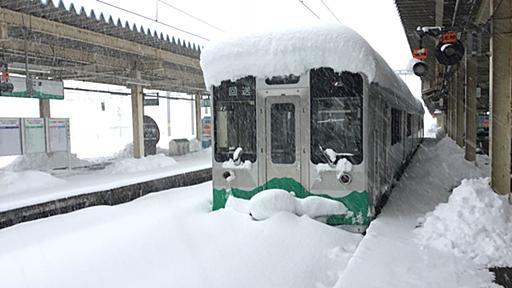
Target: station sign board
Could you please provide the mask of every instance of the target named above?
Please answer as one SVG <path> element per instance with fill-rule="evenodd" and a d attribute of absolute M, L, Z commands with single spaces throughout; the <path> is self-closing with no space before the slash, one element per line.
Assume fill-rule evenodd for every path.
<path fill-rule="evenodd" d="M 69 119 L 63 118 L 48 118 L 47 121 L 48 144 L 47 151 L 48 153 L 57 152 L 69 152 L 70 143 L 69 126 Z"/>
<path fill-rule="evenodd" d="M 22 118 L 23 124 L 23 153 L 25 154 L 46 153 L 46 145 L 45 122 L 45 118 Z"/>
<path fill-rule="evenodd" d="M 159 98 L 144 98 L 143 105 L 146 106 L 159 106 Z"/>
<path fill-rule="evenodd" d="M 200 106 L 203 107 L 211 107 L 211 103 L 210 98 L 204 98 L 206 99 L 201 99 L 200 102 Z"/>
<path fill-rule="evenodd" d="M 427 59 L 428 57 L 428 49 L 424 48 L 420 48 L 422 49 L 413 49 L 413 58 L 416 59 L 420 60 L 422 61 Z"/>
<path fill-rule="evenodd" d="M 21 122 L 19 118 L 0 118 L 0 156 L 18 155 L 22 154 Z"/>
<path fill-rule="evenodd" d="M 450 31 L 442 34 L 441 39 L 441 43 L 447 44 L 445 43 L 453 44 L 457 42 L 458 36 L 456 32 Z"/>
<path fill-rule="evenodd" d="M 64 88 L 63 81 L 49 80 L 31 79 L 29 80 L 30 84 L 30 89 L 27 89 L 27 82 L 26 78 L 14 76 L 10 76 L 8 82 L 13 85 L 1 85 L 6 88 L 0 89 L 0 96 L 13 97 L 29 98 L 48 99 L 53 99 L 60 100 L 64 99 Z"/>

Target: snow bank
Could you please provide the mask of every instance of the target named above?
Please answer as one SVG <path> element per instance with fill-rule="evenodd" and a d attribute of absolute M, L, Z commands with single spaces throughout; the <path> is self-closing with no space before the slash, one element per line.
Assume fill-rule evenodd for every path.
<path fill-rule="evenodd" d="M 209 202 L 212 186 L 209 182 L 200 185 L 181 188 L 159 193 L 154 193 L 125 204 L 114 206 L 97 206 L 67 214 L 38 220 L 0 230 L 0 287 L 37 287 L 68 288 L 109 287 L 138 288 L 142 287 L 219 288 L 233 288 L 238 287 L 253 288 L 272 287 L 287 288 L 332 287 L 354 252 L 362 236 L 322 224 L 307 217 L 300 217 L 287 213 L 282 213 L 265 221 L 253 221 L 249 216 L 241 218 L 239 213 L 226 209 L 210 212 Z"/>
<path fill-rule="evenodd" d="M 5 171 L 0 173 L 0 195 L 13 194 L 22 192 L 33 191 L 37 189 L 41 189 L 65 183 L 66 181 L 59 179 L 48 174 L 43 172 L 37 171 L 25 171 L 19 172 Z"/>
<path fill-rule="evenodd" d="M 408 95 L 410 104 L 420 111 L 423 111 L 422 105 L 414 98 L 405 84 L 392 70 L 378 53 L 357 33 L 344 25 L 323 23 L 318 25 L 235 36 L 210 43 L 201 53 L 201 65 L 207 87 L 211 85 L 218 85 L 224 80 L 233 80 L 250 75 L 262 78 L 291 74 L 300 75 L 309 69 L 323 67 L 331 67 L 337 71 L 348 71 L 356 73 L 362 72 L 367 76 L 370 82 L 375 82 L 393 91 L 397 91 L 402 95 Z"/>
<path fill-rule="evenodd" d="M 420 244 L 415 233 L 418 218 L 433 210 L 440 203 L 446 202 L 450 196 L 449 191 L 458 185 L 462 179 L 487 176 L 488 168 L 477 159 L 478 165 L 464 160 L 464 152 L 455 142 L 447 137 L 438 142 L 434 139 L 425 139 L 394 189 L 386 205 L 379 216 L 371 222 L 366 234 L 337 284 L 335 288 L 358 287 L 380 287 L 407 288 L 416 287 L 471 288 L 496 287 L 491 285 L 495 276 L 484 267 L 451 252 Z"/>
<path fill-rule="evenodd" d="M 303 199 L 297 199 L 296 206 L 296 213 L 299 215 L 307 215 L 313 218 L 330 215 L 345 215 L 352 216 L 352 212 L 347 209 L 343 203 L 336 201 L 317 196 L 310 196 Z"/>
<path fill-rule="evenodd" d="M 68 153 L 54 153 L 49 155 L 47 154 L 29 154 L 17 157 L 13 162 L 8 165 L 4 167 L 4 170 L 9 171 L 40 170 L 47 171 L 56 168 L 62 168 L 68 166 Z M 69 154 L 70 161 L 72 167 L 76 167 L 83 166 L 90 164 L 89 162 L 81 159 L 77 158 L 75 154 Z"/>
<path fill-rule="evenodd" d="M 140 159 L 130 158 L 123 159 L 115 162 L 109 166 L 105 169 L 106 173 L 111 174 L 129 173 L 146 171 L 158 169 L 167 168 L 176 164 L 176 162 L 173 158 L 160 154 L 156 155 L 151 155 Z"/>
<path fill-rule="evenodd" d="M 111 158 L 118 159 L 134 158 L 133 157 L 133 143 L 127 143 L 124 148 L 114 154 Z M 157 146 L 157 154 L 160 154 L 169 155 L 169 150 L 165 148 L 162 148 Z"/>
<path fill-rule="evenodd" d="M 261 192 L 252 197 L 249 202 L 249 206 L 250 212 L 253 218 L 257 220 L 261 220 L 269 218 L 276 214 L 280 212 L 284 212 L 295 213 L 296 209 L 296 200 L 294 195 L 285 190 L 279 189 L 269 189 Z"/>
<path fill-rule="evenodd" d="M 322 197 L 316 196 L 310 196 L 303 199 L 296 198 L 294 194 L 282 189 L 268 189 L 257 194 L 249 200 L 240 199 L 235 197 L 229 197 L 225 207 L 239 212 L 245 214 L 250 214 L 255 220 L 262 220 L 270 218 L 275 215 L 282 212 L 287 212 L 301 216 L 305 215 L 314 218 L 330 215 L 348 215 L 352 212 L 347 209 L 343 203 Z"/>
<path fill-rule="evenodd" d="M 512 207 L 505 196 L 500 196 L 493 192 L 488 183 L 488 177 L 479 179 L 463 180 L 460 186 L 454 189 L 447 203 L 439 204 L 433 212 L 427 214 L 423 227 L 417 229 L 418 238 L 421 244 L 428 245 L 444 250 L 453 251 L 456 255 L 468 258 L 479 264 L 489 267 L 512 267 Z"/>

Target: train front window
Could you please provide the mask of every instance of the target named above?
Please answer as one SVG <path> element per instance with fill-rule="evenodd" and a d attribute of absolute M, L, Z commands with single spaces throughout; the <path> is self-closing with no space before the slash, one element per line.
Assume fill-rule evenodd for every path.
<path fill-rule="evenodd" d="M 359 74 L 355 74 L 347 72 L 338 73 L 329 68 L 312 69 L 310 74 L 311 96 L 311 160 L 314 164 L 334 162 L 342 158 L 347 158 L 352 164 L 361 164 L 363 157 L 363 143 L 362 138 L 363 112 L 363 103 L 362 99 L 363 83 L 362 78 Z M 325 152 L 327 149 L 331 149 L 335 152 L 330 155 L 336 155 L 336 159 L 329 159 Z"/>
<path fill-rule="evenodd" d="M 271 159 L 273 163 L 280 164 L 290 164 L 295 163 L 296 140 L 295 129 L 295 105 L 290 103 L 279 103 L 271 105 Z"/>
<path fill-rule="evenodd" d="M 215 138 L 215 160 L 218 162 L 224 162 L 233 158 L 236 150 L 241 148 L 240 160 L 243 162 L 247 160 L 254 162 L 256 161 L 256 103 L 255 78 L 250 76 L 234 81 L 223 81 L 220 86 L 213 88 L 213 103 L 215 114 L 214 136 Z"/>

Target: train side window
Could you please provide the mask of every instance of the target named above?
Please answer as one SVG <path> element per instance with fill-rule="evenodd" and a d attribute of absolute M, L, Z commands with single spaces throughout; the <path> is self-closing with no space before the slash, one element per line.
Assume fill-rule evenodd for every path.
<path fill-rule="evenodd" d="M 408 113 L 407 114 L 407 134 L 405 135 L 410 136 L 411 136 L 412 132 L 412 115 Z"/>
<path fill-rule="evenodd" d="M 311 111 L 310 125 L 311 137 L 311 160 L 313 164 L 324 163 L 329 163 L 323 151 L 326 149 L 331 149 L 337 154 L 336 161 L 344 157 L 354 164 L 360 164 L 363 159 L 363 96 L 363 80 L 361 75 L 348 72 L 343 72 L 339 73 L 330 68 L 319 68 L 310 70 Z"/>
<path fill-rule="evenodd" d="M 296 143 L 295 126 L 295 105 L 291 103 L 279 103 L 271 105 L 271 159 L 273 163 L 280 164 L 291 164 L 295 162 Z"/>
<path fill-rule="evenodd" d="M 223 81 L 220 86 L 213 87 L 214 133 L 215 153 L 214 157 L 217 162 L 224 162 L 233 157 L 234 152 L 238 147 L 242 148 L 241 161 L 247 161 L 256 162 L 256 108 L 255 101 L 256 97 L 255 86 L 255 78 L 250 76 L 234 81 Z"/>
<path fill-rule="evenodd" d="M 391 114 L 391 145 L 401 142 L 401 111 L 396 109 L 392 109 Z"/>

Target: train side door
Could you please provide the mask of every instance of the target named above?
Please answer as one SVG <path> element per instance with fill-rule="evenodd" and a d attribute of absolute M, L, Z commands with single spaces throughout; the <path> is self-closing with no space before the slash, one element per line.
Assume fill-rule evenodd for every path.
<path fill-rule="evenodd" d="M 291 178 L 301 184 L 301 169 L 300 165 L 301 159 L 301 113 L 300 96 L 270 96 L 265 98 L 266 124 L 265 130 L 266 144 L 266 180 L 268 184 L 270 180 L 277 178 Z M 284 189 L 297 186 L 290 182 L 290 187 L 280 187 Z M 281 181 L 283 184 L 289 181 Z"/>
<path fill-rule="evenodd" d="M 381 150 L 379 152 L 381 156 L 379 165 L 380 177 L 380 184 L 381 192 L 385 192 L 387 189 L 387 182 L 390 176 L 388 174 L 388 152 L 389 148 L 388 144 L 388 132 L 389 126 L 388 107 L 384 100 L 381 100 L 381 110 L 377 112 L 381 120 L 379 120 L 381 127 L 380 126 L 381 133 L 379 141 Z"/>

